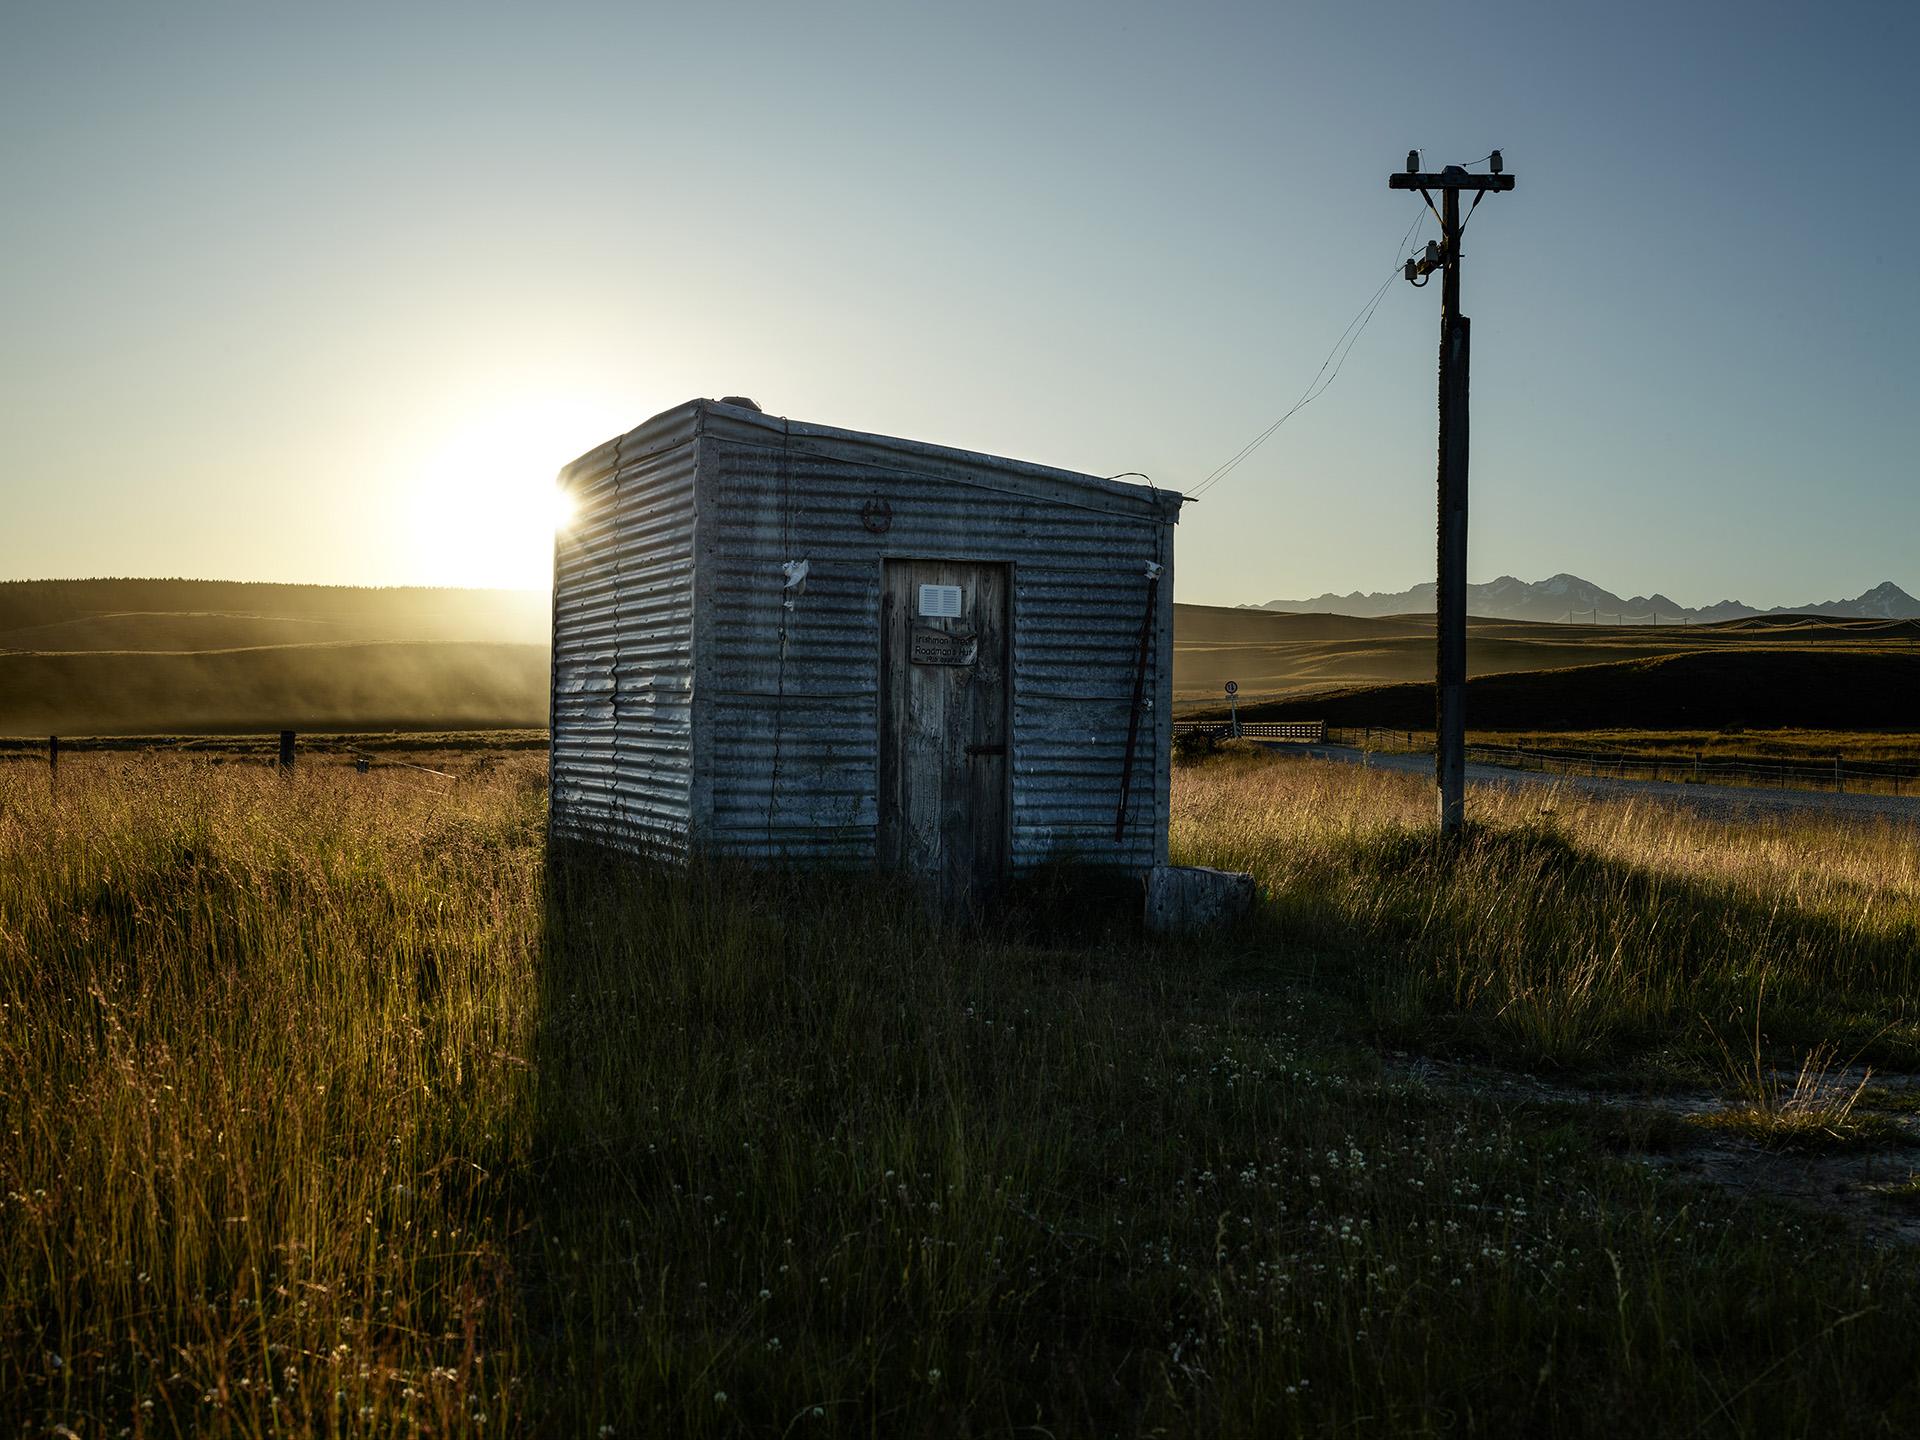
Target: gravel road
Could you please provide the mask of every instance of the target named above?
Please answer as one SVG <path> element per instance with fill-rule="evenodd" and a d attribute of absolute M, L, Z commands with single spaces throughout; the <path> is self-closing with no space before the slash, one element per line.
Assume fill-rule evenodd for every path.
<path fill-rule="evenodd" d="M 1519 770 L 1471 762 L 1465 769 L 1469 783 L 1510 787 L 1541 786 L 1606 798 L 1637 798 L 1669 804 L 1715 819 L 1742 819 L 1816 813 L 1845 817 L 1901 820 L 1920 826 L 1920 798 L 1756 787 L 1737 787 L 1575 776 Z M 1364 754 L 1359 748 L 1335 745 L 1298 746 L 1276 741 L 1270 748 L 1316 758 L 1432 777 L 1434 760 L 1430 755 L 1383 752 Z"/>

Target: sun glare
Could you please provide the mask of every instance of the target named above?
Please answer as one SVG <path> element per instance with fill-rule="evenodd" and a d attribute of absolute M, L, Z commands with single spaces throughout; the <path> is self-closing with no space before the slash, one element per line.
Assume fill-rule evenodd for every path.
<path fill-rule="evenodd" d="M 550 528 L 556 534 L 566 529 L 574 519 L 578 508 L 576 499 L 556 484 L 549 494 L 548 501 L 550 516 Z"/>
<path fill-rule="evenodd" d="M 456 429 L 417 471 L 413 491 L 415 569 L 428 584 L 542 589 L 550 582 L 554 535 L 573 519 L 573 501 L 555 484 L 559 468 L 619 428 L 606 406 L 562 397 L 507 403 L 476 415 Z"/>

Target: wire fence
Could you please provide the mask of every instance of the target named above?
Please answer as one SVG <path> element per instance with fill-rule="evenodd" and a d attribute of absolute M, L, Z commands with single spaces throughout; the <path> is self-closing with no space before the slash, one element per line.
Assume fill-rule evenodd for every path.
<path fill-rule="evenodd" d="M 444 780 L 458 779 L 455 774 L 385 752 L 387 747 L 372 748 L 355 743 L 355 737 L 337 732 L 306 736 L 290 731 L 172 736 L 167 735 L 62 737 L 54 734 L 45 738 L 0 737 L 0 762 L 44 762 L 50 779 L 57 783 L 61 760 L 90 752 L 147 756 L 158 755 L 199 758 L 213 765 L 268 766 L 290 773 L 298 758 L 328 766 L 350 764 L 362 775 L 376 769 L 394 769 L 431 775 Z M 424 732 L 429 741 L 439 732 Z"/>
<path fill-rule="evenodd" d="M 1466 758 L 1471 762 L 1544 773 L 1689 784 L 1736 785 L 1869 794 L 1920 795 L 1920 767 L 1909 761 L 1874 761 L 1841 756 L 1794 758 L 1753 757 L 1719 758 L 1701 752 L 1690 755 L 1637 753 L 1604 747 L 1535 747 L 1469 742 Z M 1369 751 L 1431 754 L 1435 747 L 1431 734 L 1382 727 L 1329 728 L 1327 741 Z"/>

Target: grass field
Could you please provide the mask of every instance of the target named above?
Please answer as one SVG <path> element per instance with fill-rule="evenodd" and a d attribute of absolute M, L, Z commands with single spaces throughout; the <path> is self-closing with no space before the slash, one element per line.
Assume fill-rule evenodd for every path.
<path fill-rule="evenodd" d="M 616 867 L 588 852 L 545 857 L 539 756 L 470 755 L 455 779 L 314 765 L 283 782 L 262 767 L 96 752 L 66 766 L 57 805 L 38 766 L 0 764 L 0 1410 L 34 1435 L 1716 1434 L 1909 1433 L 1920 1421 L 1910 1337 L 1920 1316 L 1915 1253 L 1868 1246 L 1832 1217 L 1666 1178 L 1641 1156 L 1667 1142 L 1594 1106 L 1422 1079 L 1421 1057 L 1578 1084 L 1715 1085 L 1755 1124 L 1732 1066 L 1757 1020 L 1767 1056 L 1791 1065 L 1820 1045 L 1891 1068 L 1920 1068 L 1920 850 L 1911 831 L 1805 821 L 1719 826 L 1630 804 L 1476 795 L 1479 824 L 1456 854 L 1435 846 L 1424 784 L 1350 768 L 1227 757 L 1177 773 L 1173 841 L 1180 858 L 1253 870 L 1263 901 L 1245 930 L 1206 942 L 1155 943 L 1054 875 L 988 929 L 943 932 L 878 880 Z"/>

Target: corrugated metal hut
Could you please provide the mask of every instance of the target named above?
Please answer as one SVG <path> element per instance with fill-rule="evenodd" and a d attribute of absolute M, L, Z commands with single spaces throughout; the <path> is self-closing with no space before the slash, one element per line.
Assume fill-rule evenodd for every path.
<path fill-rule="evenodd" d="M 586 453 L 561 473 L 575 513 L 556 541 L 553 618 L 551 831 L 653 853 L 711 852 L 896 867 L 930 876 L 948 898 L 989 891 L 1008 875 L 1054 857 L 1142 870 L 1165 862 L 1172 680 L 1172 531 L 1182 499 L 1175 493 L 955 449 L 787 420 L 741 403 L 691 400 Z"/>

